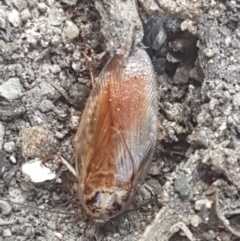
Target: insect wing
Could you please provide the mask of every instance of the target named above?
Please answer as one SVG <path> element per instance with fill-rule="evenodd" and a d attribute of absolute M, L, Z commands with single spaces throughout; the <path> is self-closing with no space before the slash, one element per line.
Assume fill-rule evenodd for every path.
<path fill-rule="evenodd" d="M 146 166 L 150 162 L 155 145 L 157 132 L 157 118 L 156 89 L 154 76 L 152 66 L 150 60 L 145 51 L 141 50 L 136 50 L 125 62 L 122 56 L 116 56 L 106 65 L 93 89 L 85 107 L 75 139 L 76 157 L 76 165 L 79 181 L 80 198 L 83 204 L 90 214 L 96 217 L 109 218 L 117 215 L 127 206 L 135 192 L 139 180 L 145 172 Z"/>
<path fill-rule="evenodd" d="M 111 114 L 113 121 L 114 128 L 120 132 L 115 143 L 115 148 L 117 155 L 115 158 L 116 172 L 116 178 L 118 182 L 127 182 L 131 181 L 133 186 L 137 183 L 144 167 L 151 159 L 153 151 L 155 147 L 157 131 L 157 111 L 156 86 L 154 74 L 150 60 L 145 51 L 141 50 L 136 50 L 129 58 L 125 64 L 111 75 L 110 83 Z M 111 69 L 117 69 L 115 66 L 115 68 L 111 67 Z"/>

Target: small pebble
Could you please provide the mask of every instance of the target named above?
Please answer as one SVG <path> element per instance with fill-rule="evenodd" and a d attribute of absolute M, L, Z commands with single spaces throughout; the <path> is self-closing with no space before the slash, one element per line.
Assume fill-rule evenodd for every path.
<path fill-rule="evenodd" d="M 197 211 L 200 211 L 203 206 L 204 206 L 208 209 L 210 209 L 212 205 L 212 201 L 211 201 L 207 199 L 199 199 L 201 200 L 197 200 L 195 203 L 194 209 Z"/>
<path fill-rule="evenodd" d="M 63 236 L 62 234 L 58 232 L 54 232 L 54 236 L 58 238 L 60 240 L 62 240 Z"/>
<path fill-rule="evenodd" d="M 0 150 L 0 179 L 2 178 L 6 170 L 6 167 L 8 163 L 7 162 L 6 154 L 5 152 Z M 4 191 L 3 190 L 3 187 L 2 189 L 0 185 L 0 193 L 1 195 Z"/>
<path fill-rule="evenodd" d="M 181 198 L 185 198 L 188 197 L 190 191 L 189 188 L 189 182 L 188 178 L 185 173 L 182 173 L 178 175 L 175 181 L 174 186 L 175 191 L 178 193 Z"/>
<path fill-rule="evenodd" d="M 0 29 L 5 29 L 6 27 L 6 21 L 4 16 L 3 15 L 2 16 L 0 12 Z"/>
<path fill-rule="evenodd" d="M 207 48 L 203 50 L 203 53 L 206 57 L 211 58 L 215 55 L 215 53 L 213 49 Z"/>
<path fill-rule="evenodd" d="M 196 228 L 197 227 L 198 227 L 201 222 L 201 218 L 197 215 L 193 215 L 192 217 L 191 215 L 191 221 L 190 221 L 192 226 Z"/>
<path fill-rule="evenodd" d="M 9 186 L 8 190 L 9 198 L 11 202 L 21 203 L 25 203 L 26 199 L 26 198 L 21 189 L 17 186 Z"/>
<path fill-rule="evenodd" d="M 61 0 L 61 2 L 69 6 L 75 6 L 76 5 L 78 0 Z"/>
<path fill-rule="evenodd" d="M 19 78 L 13 77 L 11 78 L 10 78 L 5 82 L 1 85 L 0 86 L 0 95 L 8 100 L 13 100 L 18 98 L 22 96 L 22 86 L 20 82 Z"/>
<path fill-rule="evenodd" d="M 56 45 L 60 43 L 61 41 L 61 40 L 60 36 L 56 35 L 55 34 L 51 40 L 52 45 Z"/>
<path fill-rule="evenodd" d="M 75 72 L 79 73 L 81 71 L 82 67 L 82 65 L 80 61 L 76 62 L 73 62 L 71 66 Z"/>
<path fill-rule="evenodd" d="M 232 98 L 233 104 L 234 106 L 238 108 L 239 108 L 240 104 L 240 93 L 236 93 L 238 94 L 233 95 L 233 100 Z"/>
<path fill-rule="evenodd" d="M 48 100 L 45 100 L 41 101 L 41 102 L 39 106 L 39 110 L 44 113 L 49 111 L 53 109 L 54 109 L 54 105 L 52 101 Z"/>
<path fill-rule="evenodd" d="M 4 229 L 3 232 L 3 237 L 7 238 L 12 236 L 11 230 L 8 228 L 9 229 Z"/>
<path fill-rule="evenodd" d="M 225 38 L 225 42 L 226 46 L 230 46 L 230 45 L 232 41 L 231 37 L 229 36 Z"/>
<path fill-rule="evenodd" d="M 62 9 L 58 9 L 52 8 L 54 9 L 50 9 L 48 12 L 48 19 L 50 24 L 54 26 L 59 26 L 61 25 L 64 18 L 63 17 L 63 11 Z"/>
<path fill-rule="evenodd" d="M 0 39 L 0 55 L 2 53 L 6 53 L 8 50 L 8 46 L 6 42 Z M 0 28 L 1 30 L 1 26 Z"/>
<path fill-rule="evenodd" d="M 200 75 L 202 74 L 198 72 L 197 67 L 196 69 L 195 67 L 191 69 L 189 74 L 190 78 L 195 80 L 199 82 L 200 83 L 202 83 L 203 79 L 202 75 Z"/>
<path fill-rule="evenodd" d="M 189 73 L 190 71 L 184 66 L 182 66 L 178 68 L 177 69 L 174 76 L 172 80 L 174 84 L 179 85 L 184 85 L 188 83 L 189 81 Z"/>
<path fill-rule="evenodd" d="M 76 129 L 78 126 L 80 117 L 75 115 L 71 116 L 71 124 L 73 129 Z"/>
<path fill-rule="evenodd" d="M 51 170 L 52 169 L 48 167 L 44 165 L 43 165 L 42 161 L 37 158 L 27 162 L 22 165 L 22 171 L 26 176 L 30 178 L 31 181 L 35 183 L 39 183 L 43 182 L 47 180 L 51 180 L 55 178 L 56 176 L 55 172 Z"/>
<path fill-rule="evenodd" d="M 166 58 L 167 60 L 168 61 L 172 63 L 177 63 L 181 62 L 181 60 L 173 56 L 172 54 L 168 53 L 167 54 Z"/>
<path fill-rule="evenodd" d="M 55 135 L 57 139 L 62 139 L 66 136 L 67 132 L 65 131 L 66 132 L 61 132 L 57 131 L 56 130 Z"/>
<path fill-rule="evenodd" d="M 197 33 L 197 28 L 196 23 L 191 20 L 187 19 L 183 21 L 180 26 L 182 31 L 184 31 L 188 30 L 190 33 L 195 34 Z"/>
<path fill-rule="evenodd" d="M 53 86 L 48 83 L 44 81 L 43 81 L 38 85 L 37 85 L 28 91 L 26 92 L 25 97 L 26 99 L 30 99 L 32 100 L 31 105 L 32 107 L 37 108 L 43 99 L 51 99 L 53 102 L 57 100 L 60 96 L 60 95 Z"/>
<path fill-rule="evenodd" d="M 15 147 L 15 142 L 13 141 L 9 141 L 11 142 L 8 142 L 4 144 L 4 148 L 6 152 L 11 153 L 14 151 Z"/>
<path fill-rule="evenodd" d="M 32 17 L 31 14 L 31 13 L 27 7 L 26 9 L 25 9 L 20 13 L 20 17 L 23 23 L 24 22 L 25 22 Z"/>
<path fill-rule="evenodd" d="M 54 137 L 53 133 L 50 131 L 40 126 L 35 126 L 33 127 L 25 128 L 22 133 L 21 136 L 21 149 L 23 157 L 27 158 L 46 157 L 55 153 L 56 153 L 57 149 L 57 141 Z"/>
<path fill-rule="evenodd" d="M 2 149 L 4 134 L 5 136 L 5 128 L 2 122 L 0 122 L 0 150 Z"/>
<path fill-rule="evenodd" d="M 72 40 L 79 36 L 79 32 L 80 32 L 79 28 L 71 21 L 68 20 L 68 22 L 67 20 L 65 26 L 63 30 L 65 35 L 68 39 Z"/>
<path fill-rule="evenodd" d="M 27 7 L 27 0 L 12 0 L 17 9 L 20 11 Z"/>
<path fill-rule="evenodd" d="M 13 156 L 9 156 L 11 157 L 9 158 L 11 162 L 11 163 L 16 164 L 17 162 L 16 158 L 12 155 Z"/>
<path fill-rule="evenodd" d="M 47 5 L 43 2 L 41 2 L 38 4 L 38 8 L 40 12 L 45 12 L 47 9 Z"/>
<path fill-rule="evenodd" d="M 61 72 L 61 69 L 59 65 L 55 64 L 51 66 L 52 68 L 51 69 L 52 73 L 56 74 Z"/>
<path fill-rule="evenodd" d="M 13 26 L 14 27 L 19 27 L 21 22 L 20 20 L 20 16 L 18 11 L 16 9 L 12 9 L 12 11 L 11 9 L 7 15 L 8 20 Z"/>
<path fill-rule="evenodd" d="M 28 6 L 31 8 L 35 8 L 39 0 L 28 0 Z"/>
<path fill-rule="evenodd" d="M 10 203 L 4 200 L 0 200 L 0 213 L 5 216 L 9 215 L 11 213 L 12 209 L 11 205 L 9 204 Z"/>

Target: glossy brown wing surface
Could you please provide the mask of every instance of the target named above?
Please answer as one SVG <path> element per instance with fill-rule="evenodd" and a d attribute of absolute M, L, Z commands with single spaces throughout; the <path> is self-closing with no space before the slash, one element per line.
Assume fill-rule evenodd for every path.
<path fill-rule="evenodd" d="M 109 103 L 109 84 L 104 79 L 99 81 L 94 88 L 86 104 L 76 136 L 75 140 L 76 152 L 76 167 L 80 183 L 85 191 L 89 193 L 98 186 L 104 186 L 108 184 L 113 186 L 113 172 L 115 172 L 113 162 L 114 157 L 112 145 L 112 121 Z M 109 178 L 105 179 L 107 175 Z"/>
<path fill-rule="evenodd" d="M 150 60 L 145 51 L 141 50 L 136 50 L 129 58 L 124 68 L 115 78 L 111 78 L 110 91 L 110 97 L 112 101 L 111 105 L 111 112 L 114 128 L 120 131 L 122 136 L 119 136 L 115 144 L 115 147 L 117 155 L 115 158 L 116 168 L 117 171 L 115 177 L 117 181 L 124 182 L 131 180 L 133 186 L 135 185 L 143 167 L 147 162 L 151 160 L 151 156 L 155 147 L 157 131 L 157 115 L 158 111 L 157 107 L 156 86 L 154 74 Z"/>
<path fill-rule="evenodd" d="M 145 51 L 141 50 L 136 50 L 126 62 L 119 56 L 112 59 L 102 72 L 97 83 L 94 87 L 85 107 L 75 139 L 76 155 L 76 166 L 79 178 L 79 186 L 81 198 L 86 209 L 92 214 L 96 216 L 112 216 L 123 207 L 139 178 L 142 168 L 151 158 L 152 151 L 155 145 L 156 139 L 157 113 L 155 81 L 151 63 Z"/>

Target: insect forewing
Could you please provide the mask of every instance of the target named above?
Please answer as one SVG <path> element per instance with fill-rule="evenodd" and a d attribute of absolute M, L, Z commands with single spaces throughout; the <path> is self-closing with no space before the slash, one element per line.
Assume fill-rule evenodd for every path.
<path fill-rule="evenodd" d="M 120 56 L 116 56 L 109 62 L 100 75 L 86 104 L 76 136 L 75 140 L 76 154 L 76 167 L 79 178 L 79 187 L 81 199 L 87 210 L 87 201 L 94 211 L 97 208 L 99 214 L 111 211 L 111 204 L 115 209 L 110 215 L 115 215 L 116 209 L 116 205 L 123 207 L 128 202 L 134 191 L 145 167 L 150 160 L 155 146 L 157 131 L 157 115 L 156 90 L 154 74 L 151 63 L 149 58 L 144 50 L 135 50 L 127 60 Z"/>

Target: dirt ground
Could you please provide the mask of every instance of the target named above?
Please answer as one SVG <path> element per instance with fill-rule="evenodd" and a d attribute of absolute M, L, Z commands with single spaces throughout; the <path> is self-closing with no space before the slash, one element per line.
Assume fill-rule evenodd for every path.
<path fill-rule="evenodd" d="M 90 71 L 97 77 L 112 52 L 108 44 L 117 35 L 124 36 L 124 21 L 115 29 L 111 17 L 103 23 L 103 14 L 95 8 L 94 1 L 84 0 L 2 0 L 0 4 L 0 241 L 21 241 L 25 240 L 48 241 L 66 240 L 77 241 L 111 240 L 132 241 L 137 240 L 146 241 L 236 241 L 240 239 L 240 79 L 240 0 L 227 1 L 203 0 L 198 1 L 138 0 L 138 11 L 144 26 L 144 34 L 142 48 L 146 48 L 156 72 L 158 87 L 159 115 L 159 136 L 154 159 L 144 183 L 140 188 L 134 202 L 124 214 L 104 224 L 96 223 L 82 209 L 77 197 L 75 179 L 60 161 L 61 157 L 73 165 L 74 157 L 73 140 L 77 124 L 92 86 Z M 21 171 L 22 164 L 36 158 L 45 159 L 52 155 L 54 167 L 57 172 L 56 178 L 42 183 L 32 183 Z M 111 36 L 106 34 L 107 27 L 112 28 Z"/>

